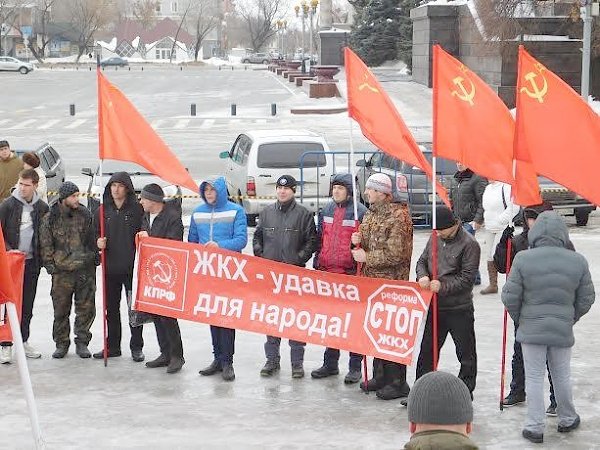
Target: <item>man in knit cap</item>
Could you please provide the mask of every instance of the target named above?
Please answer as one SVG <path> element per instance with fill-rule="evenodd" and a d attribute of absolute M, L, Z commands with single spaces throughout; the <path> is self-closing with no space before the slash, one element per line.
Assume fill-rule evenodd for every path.
<path fill-rule="evenodd" d="M 370 176 L 366 183 L 365 194 L 370 205 L 357 232 L 352 235 L 351 242 L 355 247 L 352 252 L 355 261 L 363 264 L 362 275 L 366 277 L 400 280 L 408 280 L 413 246 L 413 227 L 410 212 L 406 204 L 392 203 L 393 194 L 391 178 L 387 175 L 380 172 Z M 373 362 L 373 378 L 366 383 L 361 383 L 360 388 L 366 391 L 375 391 L 378 398 L 388 400 L 406 397 L 410 390 L 406 380 L 406 365 L 375 358 Z"/>
<path fill-rule="evenodd" d="M 472 429 L 473 409 L 469 391 L 463 382 L 453 375 L 446 372 L 436 371 L 425 375 L 415 382 L 408 399 L 408 418 L 410 425 L 411 438 L 404 448 L 409 450 L 426 449 L 449 450 L 471 450 L 479 448 L 468 437 Z"/>
<path fill-rule="evenodd" d="M 40 233 L 40 242 L 42 262 L 48 273 L 52 275 L 52 283 L 51 294 L 54 310 L 53 338 L 56 344 L 56 350 L 53 354 L 52 358 L 62 358 L 67 354 L 70 344 L 70 327 L 69 318 L 73 296 L 75 307 L 75 320 L 74 325 L 76 352 L 81 358 L 91 358 L 91 353 L 87 348 L 92 336 L 90 329 L 95 317 L 95 292 L 96 288 L 95 271 L 99 261 L 91 213 L 79 201 L 79 189 L 73 182 L 67 181 L 59 187 L 59 201 L 52 206 L 49 213 L 43 218 Z"/>

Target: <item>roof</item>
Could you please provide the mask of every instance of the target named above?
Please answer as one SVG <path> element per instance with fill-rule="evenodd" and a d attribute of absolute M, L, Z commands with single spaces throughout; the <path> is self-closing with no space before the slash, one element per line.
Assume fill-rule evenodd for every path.
<path fill-rule="evenodd" d="M 318 134 L 311 131 L 302 129 L 298 130 L 292 129 L 273 129 L 271 130 L 252 130 L 244 132 L 247 136 L 258 139 L 266 138 L 281 137 L 281 138 L 298 137 L 323 138 Z"/>
<path fill-rule="evenodd" d="M 141 41 L 146 44 L 159 41 L 166 37 L 170 37 L 174 39 L 180 24 L 169 18 L 164 18 L 151 28 L 147 30 L 140 22 L 129 19 L 125 19 L 118 23 L 114 32 L 118 42 L 126 41 L 132 43 L 135 39 L 139 37 Z M 182 28 L 177 36 L 177 40 L 186 44 L 187 48 L 195 45 L 195 38 Z"/>

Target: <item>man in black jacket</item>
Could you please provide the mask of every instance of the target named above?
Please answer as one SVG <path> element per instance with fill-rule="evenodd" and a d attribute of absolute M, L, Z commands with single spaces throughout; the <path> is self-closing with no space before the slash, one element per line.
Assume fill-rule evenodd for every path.
<path fill-rule="evenodd" d="M 164 192 L 159 185 L 152 183 L 144 187 L 141 192 L 141 204 L 145 212 L 142 222 L 142 230 L 138 235 L 143 236 L 149 236 L 179 241 L 183 240 L 184 229 L 180 212 L 173 206 L 166 206 L 164 202 Z M 175 373 L 180 371 L 184 363 L 181 335 L 177 319 L 156 315 L 154 321 L 161 354 L 154 360 L 146 363 L 147 368 L 167 367 L 167 373 Z"/>
<path fill-rule="evenodd" d="M 117 172 L 110 178 L 103 195 L 104 209 L 104 237 L 100 238 L 100 209 L 96 213 L 96 232 L 98 248 L 106 253 L 106 265 L 104 274 L 106 298 L 106 315 L 108 331 L 108 357 L 121 356 L 121 329 L 120 306 L 122 289 L 125 288 L 126 296 L 131 297 L 135 251 L 135 236 L 141 229 L 143 210 L 136 197 L 135 191 L 129 174 L 125 172 Z M 130 327 L 131 334 L 130 345 L 132 359 L 137 362 L 144 361 L 142 327 Z M 98 359 L 103 359 L 103 350 L 92 355 Z"/>
<path fill-rule="evenodd" d="M 438 293 L 438 350 L 442 347 L 449 332 L 452 337 L 461 366 L 458 377 L 463 381 L 472 394 L 476 386 L 477 364 L 476 346 L 474 326 L 473 288 L 480 257 L 480 247 L 473 237 L 465 231 L 450 209 L 439 205 L 436 209 L 437 219 L 437 256 L 438 262 L 437 279 L 432 279 L 432 237 L 428 242 L 416 265 L 417 277 L 420 287 Z M 432 308 L 430 307 L 417 364 L 416 379 L 433 370 L 433 345 Z"/>
<path fill-rule="evenodd" d="M 276 187 L 277 202 L 265 208 L 259 215 L 259 223 L 256 229 L 253 240 L 253 248 L 255 256 L 304 267 L 314 252 L 317 246 L 317 235 L 313 215 L 304 207 L 295 202 L 295 194 L 297 183 L 294 177 L 290 175 L 283 175 L 277 180 Z M 261 371 L 262 376 L 271 376 L 280 369 L 280 348 L 281 338 L 267 335 L 267 340 L 264 346 L 267 360 Z M 293 378 L 304 378 L 303 360 L 305 343 L 289 340 Z"/>
<path fill-rule="evenodd" d="M 28 342 L 30 334 L 30 324 L 33 313 L 33 308 L 41 265 L 39 237 L 40 226 L 42 217 L 49 211 L 48 205 L 39 198 L 36 192 L 39 180 L 39 174 L 34 169 L 27 169 L 20 172 L 17 185 L 11 196 L 4 200 L 0 205 L 0 223 L 2 228 L 6 249 L 20 251 L 26 254 L 22 299 L 21 330 L 25 354 L 29 358 L 41 358 L 41 353 L 35 350 Z M 11 342 L 2 342 L 0 352 L 0 363 L 10 363 L 12 359 Z"/>

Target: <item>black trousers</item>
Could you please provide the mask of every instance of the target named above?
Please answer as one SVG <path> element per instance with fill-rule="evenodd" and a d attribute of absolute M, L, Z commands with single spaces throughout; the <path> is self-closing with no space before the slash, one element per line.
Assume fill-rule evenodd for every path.
<path fill-rule="evenodd" d="M 459 378 L 465 383 L 471 393 L 474 391 L 476 385 L 477 365 L 476 342 L 474 328 L 474 309 L 472 307 L 458 310 L 442 310 L 438 312 L 438 361 L 439 354 L 449 332 L 456 346 L 456 354 L 460 364 Z M 417 365 L 416 374 L 416 379 L 433 370 L 433 340 L 432 311 L 430 310 L 428 315 Z"/>
<path fill-rule="evenodd" d="M 177 319 L 156 315 L 154 318 L 154 322 L 158 341 L 161 354 L 167 357 L 169 360 L 174 357 L 183 358 L 183 350 L 180 329 L 178 325 Z"/>
<path fill-rule="evenodd" d="M 388 385 L 392 385 L 398 387 L 402 387 L 406 382 L 406 374 L 407 370 L 405 365 L 377 358 L 374 358 L 373 363 L 373 377 L 376 381 L 377 385 L 383 387 Z"/>
<path fill-rule="evenodd" d="M 116 351 L 121 349 L 121 322 L 120 307 L 122 291 L 124 287 L 127 295 L 131 295 L 133 274 L 110 274 L 105 277 L 106 283 L 105 287 L 106 291 L 107 307 L 108 346 L 108 350 Z M 144 344 L 142 335 L 143 331 L 143 326 L 133 327 L 129 326 L 131 334 L 130 345 L 130 350 L 141 350 Z"/>
<path fill-rule="evenodd" d="M 27 342 L 30 335 L 30 325 L 33 315 L 33 309 L 37 288 L 38 280 L 40 272 L 39 266 L 35 264 L 33 259 L 27 259 L 25 262 L 23 292 L 21 316 L 21 331 L 23 342 Z M 13 344 L 10 342 L 1 342 L 0 346 L 9 346 Z"/>

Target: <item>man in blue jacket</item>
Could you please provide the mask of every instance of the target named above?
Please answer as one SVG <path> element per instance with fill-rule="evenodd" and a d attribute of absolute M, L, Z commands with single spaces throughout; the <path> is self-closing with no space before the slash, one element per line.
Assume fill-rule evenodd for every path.
<path fill-rule="evenodd" d="M 200 186 L 199 193 L 205 203 L 197 207 L 193 212 L 189 229 L 188 242 L 204 244 L 206 247 L 213 248 L 219 247 L 240 253 L 247 243 L 247 220 L 245 212 L 242 207 L 228 200 L 226 182 L 222 176 L 212 181 L 205 181 Z M 233 366 L 233 360 L 235 336 L 235 330 L 211 325 L 211 331 L 214 359 L 210 365 L 198 373 L 207 377 L 222 371 L 222 378 L 226 381 L 233 381 L 235 377 Z"/>

